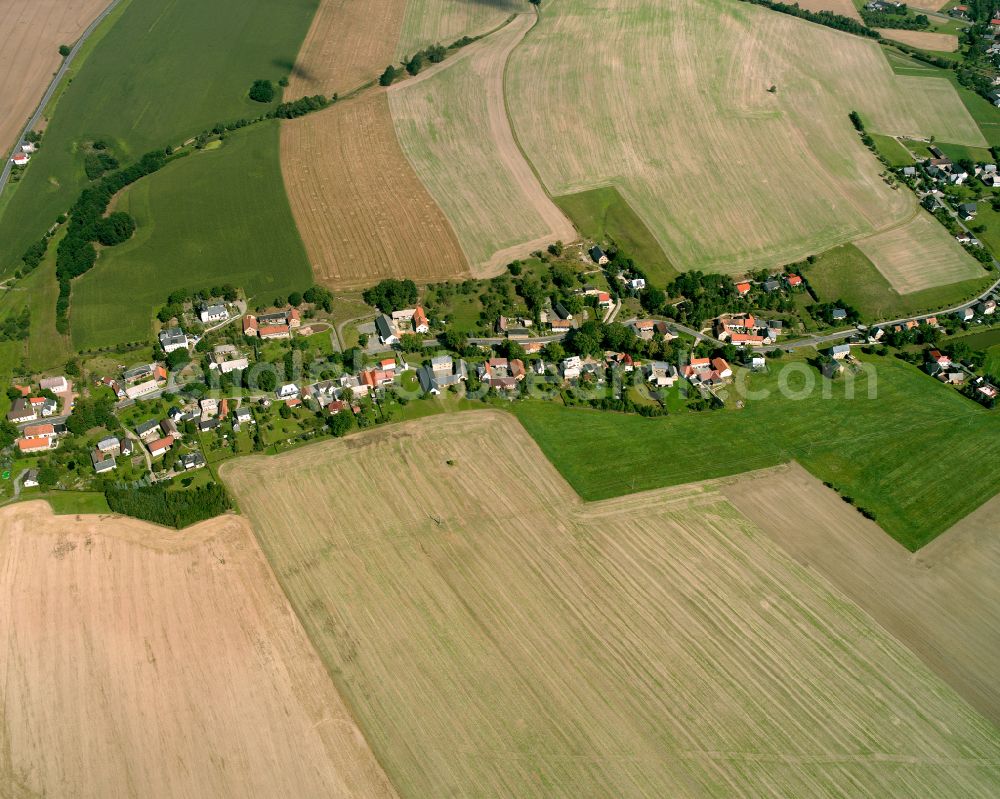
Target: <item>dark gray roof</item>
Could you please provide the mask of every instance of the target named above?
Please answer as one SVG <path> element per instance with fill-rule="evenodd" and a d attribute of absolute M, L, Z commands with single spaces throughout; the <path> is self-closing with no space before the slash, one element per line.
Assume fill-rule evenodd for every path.
<path fill-rule="evenodd" d="M 154 419 L 149 419 L 135 426 L 136 433 L 141 436 L 145 433 L 150 431 L 160 426 L 159 420 Z"/>
<path fill-rule="evenodd" d="M 384 314 L 380 314 L 375 320 L 376 329 L 381 339 L 385 340 L 386 339 L 393 335 L 393 326 L 390 318 Z"/>

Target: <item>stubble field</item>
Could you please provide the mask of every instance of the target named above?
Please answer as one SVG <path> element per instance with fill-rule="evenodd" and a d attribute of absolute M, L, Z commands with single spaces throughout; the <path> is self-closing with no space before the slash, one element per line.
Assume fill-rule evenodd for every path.
<path fill-rule="evenodd" d="M 0 91 L 0 153 L 5 158 L 16 142 L 16 138 L 38 104 L 62 60 L 57 48 L 63 44 L 72 45 L 87 27 L 108 4 L 108 0 L 0 0 L 0 17 L 3 21 L 4 32 L 0 39 L 0 73 L 5 77 Z"/>
<path fill-rule="evenodd" d="M 281 582 L 389 777 L 403 796 L 825 796 L 992 796 L 999 785 L 1000 746 L 997 731 L 866 614 L 786 555 L 710 486 L 687 486 L 591 504 L 581 503 L 513 418 L 493 411 L 432 418 L 274 457 L 241 460 L 222 467 Z"/>
<path fill-rule="evenodd" d="M 316 280 L 335 289 L 366 287 L 385 277 L 408 277 L 424 283 L 461 277 L 468 272 L 464 255 L 449 222 L 414 173 L 396 139 L 385 94 L 380 91 L 335 105 L 326 111 L 283 123 L 281 138 L 282 173 L 294 217 L 303 239 Z"/>
<path fill-rule="evenodd" d="M 416 78 L 393 86 L 389 92 L 390 108 L 399 141 L 414 170 L 452 224 L 475 276 L 496 274 L 506 263 L 556 240 L 572 241 L 575 237 L 572 225 L 546 194 L 517 146 L 507 116 L 504 94 L 504 70 L 509 53 L 517 46 L 534 21 L 533 14 L 520 14 L 510 24 L 483 41 L 470 46 Z"/>
<path fill-rule="evenodd" d="M 874 132 L 934 134 L 941 140 L 983 145 L 983 136 L 947 80 L 895 76 L 875 43 L 741 2 L 685 0 L 666 4 L 642 0 L 563 0 L 543 12 L 540 24 L 513 54 L 508 70 L 507 98 L 517 134 L 548 191 L 559 196 L 612 182 L 643 219 L 676 267 L 743 273 L 750 268 L 788 262 L 904 221 L 913 210 L 913 198 L 888 188 L 879 176 L 879 165 L 854 135 L 847 116 L 852 109 L 862 112 Z M 723 41 L 740 41 L 740 47 L 720 47 Z"/>
<path fill-rule="evenodd" d="M 959 45 L 958 36 L 951 34 L 928 31 L 914 31 L 898 29 L 877 29 L 883 37 L 915 47 L 932 51 L 955 52 Z"/>
<path fill-rule="evenodd" d="M 897 292 L 906 294 L 981 277 L 985 274 L 983 269 L 946 230 L 937 220 L 920 209 L 909 223 L 856 241 L 856 246 L 869 258 Z"/>
<path fill-rule="evenodd" d="M 1000 565 L 1000 496 L 989 501 L 917 553 L 910 553 L 795 463 L 764 472 L 756 472 L 720 487 L 726 497 L 802 565 L 831 582 L 909 648 L 986 717 L 1000 724 L 1000 691 L 994 678 L 995 664 L 1000 662 L 1000 582 L 996 578 Z"/>
<path fill-rule="evenodd" d="M 177 532 L 133 520 L 103 516 L 55 517 L 43 501 L 6 508 L 0 514 L 0 615 L 5 630 L 0 648 L 0 796 L 9 797 L 209 796 L 214 797 L 280 796 L 390 799 L 396 795 L 334 688 L 276 582 L 245 521 L 230 515 Z"/>
<path fill-rule="evenodd" d="M 509 15 L 525 11 L 525 0 L 408 0 L 396 51 L 397 58 L 402 58 L 422 48 L 435 44 L 448 45 L 464 35 L 474 36 L 485 32 L 501 24 Z"/>

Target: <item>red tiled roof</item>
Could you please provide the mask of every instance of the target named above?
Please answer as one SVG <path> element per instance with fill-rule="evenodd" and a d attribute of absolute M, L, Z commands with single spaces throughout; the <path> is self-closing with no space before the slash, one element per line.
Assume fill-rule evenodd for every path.
<path fill-rule="evenodd" d="M 736 286 L 738 293 L 743 294 L 748 292 L 752 289 L 750 283 L 745 282 L 739 283 Z"/>
<path fill-rule="evenodd" d="M 153 452 L 159 449 L 169 449 L 173 443 L 173 436 L 168 436 L 151 442 L 148 446 L 149 450 Z"/>
<path fill-rule="evenodd" d="M 50 438 L 37 438 L 35 439 L 18 439 L 18 446 L 21 451 L 31 451 L 39 449 L 48 449 L 50 446 Z"/>
<path fill-rule="evenodd" d="M 30 425 L 24 428 L 24 436 L 36 436 L 55 435 L 54 425 L 50 424 L 41 424 L 39 425 Z"/>

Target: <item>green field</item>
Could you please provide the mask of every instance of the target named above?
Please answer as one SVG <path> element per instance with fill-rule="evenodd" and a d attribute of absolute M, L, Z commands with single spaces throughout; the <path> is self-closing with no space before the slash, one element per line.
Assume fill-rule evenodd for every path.
<path fill-rule="evenodd" d="M 867 256 L 851 243 L 827 251 L 818 256 L 814 264 L 805 267 L 805 275 L 820 301 L 831 302 L 840 299 L 858 310 L 866 322 L 895 319 L 957 305 L 976 296 L 992 283 L 995 278 L 983 272 L 983 277 L 906 294 L 896 292 Z"/>
<path fill-rule="evenodd" d="M 217 0 L 209 4 L 192 0 L 132 0 L 112 24 L 61 95 L 46 131 L 42 150 L 34 156 L 23 180 L 18 184 L 0 220 L 0 272 L 10 271 L 30 242 L 37 240 L 59 213 L 69 208 L 85 182 L 81 144 L 99 138 L 107 141 L 123 164 L 149 150 L 174 145 L 222 121 L 261 113 L 266 107 L 248 100 L 247 91 L 254 78 L 280 79 L 294 59 L 317 5 L 317 0 L 289 0 L 279 5 L 265 0 Z"/>
<path fill-rule="evenodd" d="M 568 409 L 549 402 L 516 403 L 512 409 L 557 468 L 585 500 L 596 500 L 628 493 L 739 473 L 793 460 L 876 513 L 879 525 L 906 547 L 915 551 L 1000 491 L 1000 471 L 990 467 L 1000 432 L 1000 414 L 986 410 L 907 364 L 887 358 L 876 359 L 877 399 L 869 400 L 864 377 L 855 380 L 856 399 L 844 398 L 844 380 L 833 384 L 830 398 L 822 397 L 822 382 L 813 368 L 817 389 L 804 399 L 787 399 L 778 393 L 782 363 L 774 364 L 770 374 L 753 376 L 751 388 L 773 392 L 769 399 L 746 399 L 746 407 L 657 419 L 588 410 Z M 801 388 L 803 381 L 786 378 L 793 389 Z M 608 468 L 611 452 L 617 466 Z"/>
<path fill-rule="evenodd" d="M 653 283 L 662 286 L 672 281 L 678 272 L 665 256 L 661 247 L 645 224 L 615 187 L 603 187 L 555 198 L 556 203 L 571 220 L 584 237 L 600 242 L 610 241 L 616 244 L 632 257 Z"/>
<path fill-rule="evenodd" d="M 876 149 L 893 167 L 913 165 L 914 161 L 907 149 L 902 145 L 893 137 L 875 133 L 870 133 L 871 138 L 875 141 Z"/>
<path fill-rule="evenodd" d="M 268 302 L 274 297 L 310 286 L 311 270 L 285 195 L 277 156 L 279 123 L 268 122 L 231 134 L 221 148 L 198 152 L 179 160 L 128 188 L 121 196 L 118 207 L 133 214 L 139 229 L 131 241 L 103 251 L 94 269 L 74 281 L 70 312 L 73 346 L 85 350 L 148 338 L 152 332 L 152 316 L 171 291 L 182 288 L 199 289 L 227 282 L 244 288 L 250 296 Z"/>
<path fill-rule="evenodd" d="M 54 491 L 46 493 L 24 495 L 26 500 L 35 500 L 42 499 L 47 501 L 56 515 L 92 514 L 104 514 L 111 513 L 104 494 L 100 492 L 60 491 Z"/>
<path fill-rule="evenodd" d="M 954 338 L 953 342 L 961 342 L 966 344 L 974 351 L 987 351 L 1000 346 L 1000 328 L 992 328 L 992 329 Z"/>

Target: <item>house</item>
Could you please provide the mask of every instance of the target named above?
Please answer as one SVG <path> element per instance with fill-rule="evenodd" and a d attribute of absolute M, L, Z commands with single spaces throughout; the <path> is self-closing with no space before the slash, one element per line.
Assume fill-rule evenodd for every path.
<path fill-rule="evenodd" d="M 632 325 L 638 337 L 644 340 L 650 340 L 653 336 L 655 328 L 654 320 L 644 319 L 634 321 Z"/>
<path fill-rule="evenodd" d="M 955 185 L 962 185 L 969 176 L 966 170 L 959 166 L 954 165 L 950 173 L 948 179 L 949 182 Z"/>
<path fill-rule="evenodd" d="M 833 321 L 843 321 L 847 319 L 847 310 L 840 308 L 834 308 L 831 313 L 831 317 Z"/>
<path fill-rule="evenodd" d="M 166 451 L 170 450 L 173 444 L 173 438 L 167 435 L 166 437 L 155 440 L 149 443 L 148 446 L 151 457 L 156 458 L 162 456 Z"/>
<path fill-rule="evenodd" d="M 754 370 L 760 370 L 766 368 L 766 358 L 761 354 L 754 353 L 750 357 L 748 363 L 749 367 Z"/>
<path fill-rule="evenodd" d="M 570 321 L 573 319 L 573 315 L 568 310 L 561 302 L 556 302 L 553 307 L 554 312 L 561 320 Z"/>
<path fill-rule="evenodd" d="M 156 367 L 155 363 L 145 364 L 124 371 L 122 377 L 126 385 L 130 385 L 153 378 Z"/>
<path fill-rule="evenodd" d="M 149 419 L 139 424 L 135 427 L 135 431 L 141 440 L 146 441 L 164 435 L 159 422 L 157 419 Z"/>
<path fill-rule="evenodd" d="M 219 427 L 222 421 L 217 417 L 205 419 L 198 420 L 197 427 L 200 432 L 209 432 Z"/>
<path fill-rule="evenodd" d="M 206 465 L 206 461 L 201 452 L 187 453 L 180 457 L 178 462 L 182 468 L 186 471 L 202 468 Z"/>
<path fill-rule="evenodd" d="M 289 399 L 298 397 L 300 390 L 298 386 L 294 383 L 289 383 L 279 386 L 276 392 L 277 399 Z"/>
<path fill-rule="evenodd" d="M 939 325 L 938 321 L 936 316 L 931 316 L 924 320 L 924 324 L 931 327 L 938 327 Z"/>
<path fill-rule="evenodd" d="M 22 432 L 23 438 L 28 440 L 39 439 L 56 439 L 57 433 L 54 425 L 49 423 L 26 426 Z"/>
<path fill-rule="evenodd" d="M 216 346 L 213 351 L 212 358 L 209 368 L 218 370 L 224 375 L 236 370 L 245 370 L 249 367 L 248 359 L 240 353 L 234 345 L 227 344 Z"/>
<path fill-rule="evenodd" d="M 947 368 L 951 366 L 952 362 L 949 356 L 943 354 L 937 350 L 932 350 L 927 354 L 928 362 L 942 368 Z"/>
<path fill-rule="evenodd" d="M 96 447 L 97 450 L 103 453 L 114 455 L 118 455 L 121 451 L 121 446 L 118 438 L 114 436 L 109 436 L 97 442 Z"/>
<path fill-rule="evenodd" d="M 582 372 L 582 362 L 579 356 L 574 355 L 566 358 L 561 362 L 560 371 L 565 380 L 569 380 L 578 379 Z"/>
<path fill-rule="evenodd" d="M 202 323 L 207 324 L 227 320 L 228 314 L 225 305 L 219 304 L 204 304 L 199 311 L 199 317 Z"/>
<path fill-rule="evenodd" d="M 661 361 L 653 361 L 645 366 L 644 371 L 646 375 L 647 382 L 652 384 L 657 387 L 670 387 L 674 385 L 678 378 L 678 369 L 672 364 Z"/>
<path fill-rule="evenodd" d="M 958 210 L 960 218 L 965 221 L 975 219 L 977 212 L 977 204 L 973 202 L 965 203 L 959 205 Z"/>
<path fill-rule="evenodd" d="M 982 315 L 992 315 L 995 313 L 997 306 L 997 302 L 991 298 L 978 303 L 975 308 L 976 313 Z"/>
<path fill-rule="evenodd" d="M 528 338 L 531 336 L 531 332 L 527 327 L 509 327 L 506 334 L 508 339 L 513 340 L 523 340 Z"/>
<path fill-rule="evenodd" d="M 602 249 L 599 246 L 595 245 L 589 250 L 589 254 L 593 261 L 599 265 L 604 265 L 608 263 L 609 259 Z"/>
<path fill-rule="evenodd" d="M 46 378 L 41 380 L 39 385 L 42 390 L 48 390 L 58 394 L 63 393 L 69 390 L 69 386 L 68 382 L 64 376 L 57 376 L 59 377 Z"/>
<path fill-rule="evenodd" d="M 921 203 L 925 209 L 932 213 L 944 208 L 943 204 L 938 197 L 932 194 L 928 194 L 922 199 Z"/>
<path fill-rule="evenodd" d="M 968 19 L 968 6 L 964 5 L 959 5 L 954 7 L 947 12 L 950 16 L 961 19 Z"/>
<path fill-rule="evenodd" d="M 935 376 L 942 382 L 949 385 L 961 385 L 967 377 L 963 371 L 954 369 L 949 370 L 940 370 Z"/>
<path fill-rule="evenodd" d="M 119 437 L 120 454 L 123 456 L 131 456 L 134 448 L 133 441 L 129 438 L 125 436 Z"/>
<path fill-rule="evenodd" d="M 29 469 L 25 474 L 21 484 L 23 488 L 39 487 L 38 473 L 38 469 Z"/>
<path fill-rule="evenodd" d="M 614 303 L 612 301 L 609 293 L 601 291 L 597 293 L 597 306 L 604 309 L 611 308 Z"/>
<path fill-rule="evenodd" d="M 789 288 L 797 288 L 803 285 L 803 279 L 800 275 L 793 273 L 788 273 L 785 278 L 787 284 Z"/>
<path fill-rule="evenodd" d="M 95 449 L 91 453 L 92 464 L 95 472 L 98 474 L 106 473 L 115 469 L 116 465 L 115 457 L 110 453 Z"/>
<path fill-rule="evenodd" d="M 876 343 L 882 339 L 885 334 L 884 329 L 880 328 L 875 328 L 869 331 L 869 334 L 867 338 L 868 343 Z"/>
<path fill-rule="evenodd" d="M 340 379 L 340 384 L 343 389 L 348 389 L 354 398 L 366 396 L 370 390 L 370 386 L 361 382 L 357 376 L 353 375 L 343 375 Z"/>
<path fill-rule="evenodd" d="M 969 306 L 955 312 L 959 320 L 963 322 L 968 322 L 973 320 L 975 315 L 973 307 Z"/>
<path fill-rule="evenodd" d="M 417 371 L 418 382 L 425 393 L 438 394 L 445 388 L 455 385 L 467 379 L 467 363 L 461 359 L 455 361 L 449 356 L 443 355 L 432 357 L 430 367 L 424 366 Z"/>
<path fill-rule="evenodd" d="M 35 438 L 31 439 L 19 438 L 17 442 L 19 450 L 23 453 L 31 453 L 43 450 L 54 449 L 57 445 L 57 439 L 53 438 Z"/>
<path fill-rule="evenodd" d="M 189 343 L 186 334 L 178 327 L 164 329 L 160 332 L 158 337 L 161 345 L 165 353 L 170 353 L 177 350 L 187 349 Z"/>
<path fill-rule="evenodd" d="M 238 425 L 249 424 L 254 424 L 255 422 L 251 410 L 247 407 L 241 406 L 233 410 L 234 424 Z"/>
<path fill-rule="evenodd" d="M 22 151 L 16 153 L 11 159 L 11 161 L 15 166 L 22 167 L 26 166 L 30 160 L 30 156 Z"/>
<path fill-rule="evenodd" d="M 20 424 L 26 422 L 35 421 L 38 417 L 37 412 L 28 398 L 21 397 L 14 400 L 11 410 L 7 414 L 8 420 L 16 424 Z"/>
<path fill-rule="evenodd" d="M 387 372 L 380 369 L 369 369 L 361 372 L 359 376 L 361 383 L 373 389 L 393 383 L 395 376 L 395 372 Z"/>
<path fill-rule="evenodd" d="M 478 367 L 478 373 L 480 380 L 488 384 L 490 388 L 503 391 L 510 391 L 516 389 L 517 383 L 525 379 L 525 370 L 523 362 L 518 359 L 509 360 L 504 358 L 493 358 Z"/>
<path fill-rule="evenodd" d="M 375 320 L 376 331 L 382 344 L 390 346 L 399 343 L 399 337 L 397 329 L 392 318 L 384 314 L 380 314 Z"/>
<path fill-rule="evenodd" d="M 831 347 L 830 352 L 831 357 L 835 360 L 841 360 L 847 357 L 850 353 L 851 349 L 850 345 L 845 343 L 846 344 L 838 344 Z"/>
<path fill-rule="evenodd" d="M 219 404 L 217 399 L 209 397 L 206 397 L 199 402 L 200 413 L 199 416 L 201 420 L 217 417 L 219 413 Z"/>
<path fill-rule="evenodd" d="M 243 332 L 246 337 L 258 337 L 262 339 L 283 339 L 291 337 L 291 330 L 299 327 L 301 323 L 299 311 L 293 307 L 284 310 L 256 316 L 248 314 L 243 318 Z"/>
<path fill-rule="evenodd" d="M 765 292 L 771 293 L 778 290 L 780 287 L 780 282 L 776 279 L 767 279 L 763 284 L 763 288 Z"/>
<path fill-rule="evenodd" d="M 345 402 L 341 400 L 337 400 L 330 403 L 326 406 L 326 410 L 332 415 L 336 415 L 342 411 L 347 410 L 350 406 Z"/>
<path fill-rule="evenodd" d="M 916 177 L 916 170 L 915 166 L 904 166 L 901 170 L 902 175 L 905 177 Z"/>
<path fill-rule="evenodd" d="M 161 421 L 161 428 L 163 433 L 170 436 L 176 440 L 182 437 L 174 421 L 168 418 L 166 418 Z"/>
<path fill-rule="evenodd" d="M 550 329 L 555 333 L 563 333 L 572 329 L 572 323 L 566 320 L 555 319 L 550 322 Z"/>
<path fill-rule="evenodd" d="M 735 288 L 739 296 L 744 296 L 748 294 L 751 290 L 751 284 L 748 282 L 741 282 L 736 284 Z"/>
<path fill-rule="evenodd" d="M 394 311 L 391 316 L 391 325 L 394 331 L 398 334 L 411 331 L 420 334 L 429 332 L 429 322 L 421 305 L 413 308 Z"/>
<path fill-rule="evenodd" d="M 607 351 L 605 354 L 605 361 L 608 367 L 612 368 L 616 367 L 625 372 L 632 372 L 635 368 L 635 362 L 633 358 L 630 354 L 626 353 Z"/>
<path fill-rule="evenodd" d="M 635 278 L 627 281 L 627 285 L 634 291 L 638 292 L 644 290 L 646 287 L 646 280 L 643 278 Z"/>
<path fill-rule="evenodd" d="M 684 366 L 681 374 L 693 384 L 708 387 L 716 385 L 732 377 L 733 373 L 731 368 L 727 361 L 721 357 L 711 358 L 698 358 L 692 357 L 688 365 Z"/>

